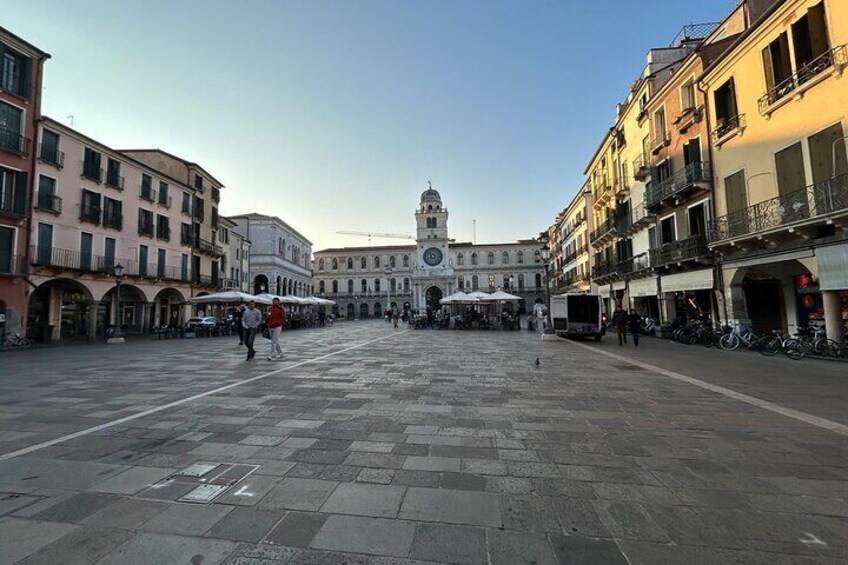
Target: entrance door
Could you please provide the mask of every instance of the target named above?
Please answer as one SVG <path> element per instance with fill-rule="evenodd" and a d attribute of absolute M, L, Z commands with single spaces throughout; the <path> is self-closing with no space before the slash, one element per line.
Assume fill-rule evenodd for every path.
<path fill-rule="evenodd" d="M 369 318 L 369 309 L 368 304 L 364 303 L 363 303 L 361 304 L 360 305 L 360 317 L 361 319 L 365 319 Z"/>
<path fill-rule="evenodd" d="M 701 203 L 688 209 L 689 236 L 699 236 L 704 237 L 706 233 L 706 208 L 705 203 Z"/>
<path fill-rule="evenodd" d="M 349 319 L 354 319 L 355 317 L 355 307 L 353 303 L 349 303 L 347 306 L 347 312 L 346 317 Z"/>
<path fill-rule="evenodd" d="M 807 195 L 805 189 L 806 183 L 801 142 L 799 142 L 775 154 L 775 158 L 780 205 L 778 208 L 779 218 L 774 218 L 783 224 L 806 218 L 809 214 Z"/>
<path fill-rule="evenodd" d="M 434 311 L 438 310 L 441 307 L 439 303 L 443 296 L 442 290 L 439 288 L 434 286 L 427 289 L 425 296 L 426 302 L 427 307 Z"/>
<path fill-rule="evenodd" d="M 760 280 L 746 280 L 742 283 L 749 318 L 753 327 L 759 332 L 767 332 L 786 329 L 784 303 L 781 284 L 776 280 L 772 279 Z"/>

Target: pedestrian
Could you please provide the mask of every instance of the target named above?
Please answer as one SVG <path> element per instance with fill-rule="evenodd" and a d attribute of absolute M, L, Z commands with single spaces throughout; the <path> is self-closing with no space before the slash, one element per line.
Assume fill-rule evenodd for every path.
<path fill-rule="evenodd" d="M 635 309 L 631 309 L 628 318 L 628 328 L 632 335 L 634 346 L 638 348 L 639 342 L 639 336 L 641 329 L 642 321 L 642 317 L 636 313 Z"/>
<path fill-rule="evenodd" d="M 619 302 L 613 314 L 612 321 L 613 325 L 616 327 L 619 343 L 620 347 L 621 346 L 627 343 L 627 331 L 628 315 Z"/>
<path fill-rule="evenodd" d="M 400 316 L 398 311 L 399 310 L 395 309 L 392 312 L 392 318 L 393 326 L 394 328 L 398 328 L 398 324 Z"/>
<path fill-rule="evenodd" d="M 326 314 L 324 310 L 325 309 L 320 309 L 318 313 L 319 325 L 321 328 L 325 327 L 326 318 Z"/>
<path fill-rule="evenodd" d="M 280 302 L 278 298 L 273 298 L 271 307 L 268 314 L 267 323 L 269 331 L 269 336 L 270 342 L 267 360 L 271 361 L 283 359 L 283 353 L 279 342 L 282 330 L 282 327 L 286 320 L 286 315 L 284 309 L 280 306 Z"/>
<path fill-rule="evenodd" d="M 427 325 L 431 328 L 433 327 L 434 315 L 433 310 L 428 306 L 426 310 Z"/>
<path fill-rule="evenodd" d="M 262 319 L 262 313 L 257 309 L 254 301 L 249 301 L 247 310 L 242 314 L 242 324 L 244 328 L 244 344 L 248 348 L 246 361 L 252 360 L 255 356 L 254 341 Z"/>
<path fill-rule="evenodd" d="M 242 317 L 244 313 L 244 305 L 239 305 L 236 309 L 234 313 L 233 321 L 236 327 L 239 340 L 239 346 L 244 346 L 244 327 L 242 324 Z"/>

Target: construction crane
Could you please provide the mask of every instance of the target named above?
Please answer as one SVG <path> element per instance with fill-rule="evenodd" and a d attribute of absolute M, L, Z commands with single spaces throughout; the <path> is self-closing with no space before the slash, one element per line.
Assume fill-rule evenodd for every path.
<path fill-rule="evenodd" d="M 337 231 L 336 234 L 349 235 L 364 236 L 368 237 L 370 245 L 372 238 L 399 239 L 403 239 L 414 240 L 416 237 L 408 234 L 376 233 L 353 231 Z"/>

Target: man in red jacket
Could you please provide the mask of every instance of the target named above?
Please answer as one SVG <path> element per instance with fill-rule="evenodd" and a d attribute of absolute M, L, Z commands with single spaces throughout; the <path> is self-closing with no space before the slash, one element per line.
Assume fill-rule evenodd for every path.
<path fill-rule="evenodd" d="M 284 310 L 280 305 L 279 299 L 274 298 L 268 314 L 267 322 L 269 330 L 270 345 L 267 359 L 271 361 L 283 359 L 283 353 L 279 341 L 281 334 L 282 328 L 286 320 L 286 315 Z"/>

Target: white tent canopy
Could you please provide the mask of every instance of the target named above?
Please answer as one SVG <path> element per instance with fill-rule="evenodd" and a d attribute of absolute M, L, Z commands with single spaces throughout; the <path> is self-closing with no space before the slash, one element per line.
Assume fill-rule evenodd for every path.
<path fill-rule="evenodd" d="M 478 302 L 478 299 L 472 296 L 461 291 L 459 291 L 444 298 L 440 300 L 440 304 L 444 305 L 449 304 L 474 303 Z"/>
<path fill-rule="evenodd" d="M 271 300 L 237 291 L 227 291 L 223 292 L 189 298 L 188 302 L 194 304 L 227 303 L 245 303 L 253 300 L 258 303 L 263 304 L 271 304 Z"/>
<path fill-rule="evenodd" d="M 490 299 L 498 301 L 517 301 L 522 299 L 517 296 L 504 292 L 505 291 L 498 290 L 490 295 Z"/>
<path fill-rule="evenodd" d="M 473 292 L 468 294 L 468 296 L 475 298 L 480 301 L 483 301 L 491 299 L 491 295 L 485 292 L 479 291 L 475 291 Z"/>
<path fill-rule="evenodd" d="M 303 304 L 299 298 L 290 295 L 284 296 L 275 295 L 267 293 L 256 295 L 257 297 L 268 301 L 267 304 L 270 304 L 273 299 L 277 298 L 282 304 L 297 305 Z"/>

